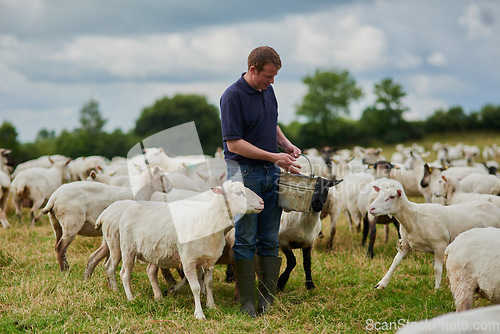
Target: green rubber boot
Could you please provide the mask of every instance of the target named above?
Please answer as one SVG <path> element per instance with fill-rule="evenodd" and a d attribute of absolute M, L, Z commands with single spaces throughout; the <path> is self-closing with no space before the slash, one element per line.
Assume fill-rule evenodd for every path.
<path fill-rule="evenodd" d="M 281 261 L 281 257 L 271 257 L 257 256 L 256 259 L 257 270 L 257 274 L 259 279 L 259 296 L 258 300 L 257 313 L 261 314 L 266 312 L 272 306 L 273 302 L 277 289 L 277 283 L 280 271 Z"/>
<path fill-rule="evenodd" d="M 256 316 L 255 302 L 256 298 L 255 279 L 255 259 L 241 260 L 235 258 L 235 271 L 236 283 L 238 287 L 240 295 L 241 311 L 246 314 L 253 318 L 257 317 Z"/>

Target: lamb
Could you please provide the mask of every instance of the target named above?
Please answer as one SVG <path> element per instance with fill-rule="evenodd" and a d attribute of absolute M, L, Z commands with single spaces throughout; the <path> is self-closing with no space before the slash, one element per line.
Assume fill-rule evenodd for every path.
<path fill-rule="evenodd" d="M 103 235 L 108 245 L 110 252 L 110 260 L 120 251 L 123 263 L 120 274 L 128 300 L 133 300 L 130 284 L 131 272 L 136 257 L 160 267 L 182 267 L 189 283 L 195 299 L 195 318 L 200 319 L 205 319 L 200 300 L 200 288 L 197 272 L 198 267 L 204 268 L 205 284 L 207 291 L 207 307 L 211 308 L 215 307 L 212 290 L 212 281 L 213 267 L 221 255 L 224 247 L 224 230 L 232 224 L 233 215 L 248 213 L 259 213 L 263 208 L 263 201 L 253 192 L 247 188 L 240 182 L 227 181 L 221 188 L 213 188 L 216 195 L 210 203 L 206 203 L 180 200 L 172 203 L 146 202 L 131 201 L 128 207 L 121 217 L 119 224 L 120 249 L 115 248 L 116 242 L 111 235 Z M 153 288 L 155 298 L 161 298 L 162 294 L 157 283 L 154 270 L 149 270 L 148 274 Z M 114 271 L 107 270 L 108 276 L 112 271 L 114 276 Z M 105 209 L 101 216 L 107 215 Z M 111 281 L 115 277 L 107 276 Z M 100 217 L 95 224 L 100 224 Z"/>
<path fill-rule="evenodd" d="M 101 236 L 103 232 L 95 230 L 95 224 L 96 220 L 103 210 L 112 203 L 118 200 L 129 199 L 134 199 L 134 195 L 131 188 L 112 186 L 97 182 L 87 181 L 76 181 L 60 186 L 50 197 L 48 203 L 43 209 L 43 214 L 48 214 L 55 236 L 55 249 L 56 255 L 61 271 L 65 271 L 69 268 L 66 257 L 66 251 L 68 247 L 77 235 L 89 236 L 92 237 Z M 163 191 L 164 185 L 167 181 L 162 170 L 156 167 L 152 172 L 152 180 L 150 181 L 148 173 L 141 174 L 136 181 L 142 185 L 138 191 L 135 198 L 142 200 L 148 200 L 151 196 L 153 191 Z"/>
<path fill-rule="evenodd" d="M 6 207 L 9 195 L 9 191 L 11 183 L 9 176 L 4 172 L 0 170 L 0 223 L 1 221 L 3 227 L 5 228 L 9 228 L 10 226 L 6 216 Z"/>
<path fill-rule="evenodd" d="M 10 191 L 19 221 L 22 219 L 22 207 L 27 207 L 31 208 L 31 226 L 33 227 L 35 223 L 41 216 L 39 212 L 40 208 L 47 202 L 49 198 L 56 189 L 61 186 L 68 173 L 66 168 L 71 159 L 64 161 L 55 161 L 51 168 L 36 167 L 30 168 L 20 171 L 12 181 Z"/>
<path fill-rule="evenodd" d="M 403 258 L 412 250 L 434 253 L 435 289 L 439 288 L 441 284 L 441 277 L 443 268 L 444 254 L 446 247 L 461 233 L 472 228 L 493 226 L 500 227 L 500 208 L 488 202 L 470 202 L 447 206 L 431 203 L 415 203 L 408 200 L 401 185 L 389 184 L 383 188 L 373 187 L 378 193 L 377 197 L 372 203 L 369 211 L 373 216 L 389 215 L 394 216 L 400 224 L 400 230 L 401 238 L 398 242 L 398 252 L 388 272 L 375 287 L 382 290 L 388 285 L 393 273 Z"/>
<path fill-rule="evenodd" d="M 450 287 L 454 300 L 457 312 L 467 310 L 472 308 L 474 300 L 474 293 L 478 292 L 480 296 L 496 304 L 500 304 L 500 278 L 498 274 L 500 271 L 500 255 L 492 250 L 500 248 L 500 229 L 492 227 L 486 228 L 475 228 L 462 233 L 446 248 L 445 253 L 447 274 L 450 283 Z"/>
<path fill-rule="evenodd" d="M 301 248 L 303 255 L 303 263 L 306 279 L 305 285 L 308 290 L 315 288 L 312 278 L 311 271 L 311 253 L 313 244 L 321 230 L 321 225 L 320 214 L 328 197 L 329 189 L 343 180 L 330 180 L 319 177 L 317 180 L 311 203 L 311 210 L 308 212 L 283 212 L 282 214 L 278 238 L 280 248 L 286 256 L 287 264 L 285 271 L 280 276 L 277 283 L 277 289 L 282 292 L 289 278 L 290 274 L 296 265 L 296 260 L 294 255 L 292 249 Z"/>

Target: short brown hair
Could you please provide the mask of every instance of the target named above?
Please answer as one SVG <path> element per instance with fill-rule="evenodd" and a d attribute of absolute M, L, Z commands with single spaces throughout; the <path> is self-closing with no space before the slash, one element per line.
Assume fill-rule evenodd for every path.
<path fill-rule="evenodd" d="M 252 50 L 248 57 L 248 70 L 253 65 L 259 72 L 263 70 L 264 66 L 269 63 L 274 64 L 279 71 L 282 65 L 280 57 L 278 53 L 272 48 L 268 46 L 262 46 L 256 48 Z"/>

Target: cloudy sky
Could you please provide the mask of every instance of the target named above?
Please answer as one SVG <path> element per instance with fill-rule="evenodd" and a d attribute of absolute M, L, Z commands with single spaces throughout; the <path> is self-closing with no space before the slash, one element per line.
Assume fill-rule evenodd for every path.
<path fill-rule="evenodd" d="M 101 114 L 107 120 L 106 131 L 112 131 L 117 128 L 127 131 L 133 127 L 142 109 L 153 104 L 156 99 L 181 93 L 205 94 L 209 102 L 217 106 L 222 92 L 246 70 L 246 59 L 250 50 L 259 45 L 271 45 L 281 56 L 283 64 L 274 84 L 280 107 L 280 122 L 286 124 L 295 119 L 295 108 L 307 90 L 301 79 L 319 69 L 326 70 L 335 69 L 348 70 L 365 92 L 365 98 L 351 107 L 351 118 L 358 119 L 363 109 L 373 102 L 373 84 L 389 76 L 402 85 L 407 93 L 404 103 L 411 108 L 405 116 L 409 119 L 424 119 L 437 109 L 460 105 L 468 112 L 478 110 L 486 103 L 500 104 L 500 2 L 496 0 L 379 0 L 267 0 L 241 1 L 219 0 L 204 1 L 194 0 L 105 0 L 0 0 L 0 122 L 8 121 L 15 125 L 21 142 L 32 142 L 40 129 L 56 130 L 57 135 L 63 129 L 71 130 L 79 126 L 79 109 L 92 98 L 99 102 Z"/>

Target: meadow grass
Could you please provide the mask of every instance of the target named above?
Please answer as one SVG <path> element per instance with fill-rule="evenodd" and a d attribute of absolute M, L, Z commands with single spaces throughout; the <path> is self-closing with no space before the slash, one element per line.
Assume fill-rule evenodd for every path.
<path fill-rule="evenodd" d="M 109 289 L 102 264 L 98 265 L 91 279 L 83 282 L 82 277 L 89 255 L 100 246 L 101 239 L 78 236 L 69 247 L 67 253 L 70 269 L 67 273 L 61 273 L 54 252 L 54 235 L 46 215 L 31 229 L 26 210 L 20 223 L 10 209 L 7 214 L 12 227 L 8 229 L 0 228 L 0 333 L 261 333 L 393 333 L 405 322 L 431 318 L 455 310 L 445 273 L 441 289 L 435 291 L 431 254 L 412 252 L 404 259 L 385 290 L 375 290 L 374 286 L 388 270 L 396 253 L 397 234 L 391 224 L 388 244 L 383 243 L 384 229 L 379 225 L 374 259 L 365 257 L 366 248 L 360 246 L 361 233 L 349 230 L 345 216 L 341 214 L 337 223 L 334 251 L 325 251 L 326 237 L 317 240 L 313 253 L 312 272 L 317 289 L 306 291 L 301 250 L 294 250 L 298 263 L 284 291 L 277 296 L 273 308 L 264 316 L 251 319 L 239 313 L 239 302 L 233 301 L 234 283 L 225 283 L 225 266 L 216 266 L 214 276 L 214 296 L 218 308 L 209 310 L 203 307 L 207 320 L 199 321 L 194 318 L 194 300 L 188 285 L 175 295 L 169 294 L 159 301 L 155 300 L 146 273 L 146 265 L 139 263 L 133 268 L 132 285 L 135 301 L 127 301 L 118 276 L 119 292 Z M 465 144 L 476 143 L 480 145 L 500 142 L 500 135 L 494 134 L 486 141 L 483 137 L 470 135 L 460 139 Z M 428 149 L 433 141 L 453 143 L 459 142 L 444 138 L 430 139 L 421 143 Z M 395 148 L 386 144 L 383 152 L 389 158 Z M 323 233 L 327 236 L 329 232 L 328 217 L 323 222 Z M 476 300 L 475 307 L 490 305 L 486 300 Z M 170 287 L 160 278 L 162 290 Z M 410 200 L 421 202 L 421 197 Z M 204 295 L 202 301 L 205 307 Z"/>
<path fill-rule="evenodd" d="M 13 227 L 0 230 L 2 244 L 0 251 L 0 332 L 69 333 L 253 333 L 334 333 L 395 332 L 403 322 L 430 318 L 455 310 L 446 278 L 441 289 L 435 292 L 431 254 L 412 252 L 401 264 L 386 290 L 377 290 L 373 288 L 389 268 L 396 250 L 397 233 L 391 225 L 389 243 L 383 244 L 383 228 L 379 226 L 375 249 L 376 256 L 369 260 L 365 255 L 366 249 L 360 246 L 361 234 L 349 231 L 344 215 L 339 218 L 334 251 L 325 251 L 326 238 L 318 239 L 313 254 L 313 277 L 317 288 L 310 291 L 305 290 L 301 251 L 295 251 L 298 261 L 284 292 L 279 294 L 271 311 L 266 315 L 253 320 L 239 314 L 239 303 L 233 301 L 234 283 L 225 283 L 225 268 L 217 265 L 214 276 L 214 294 L 218 309 L 203 309 L 208 320 L 198 321 L 193 317 L 194 303 L 192 293 L 187 285 L 176 295 L 168 295 L 160 301 L 155 301 L 146 272 L 146 265 L 138 263 L 134 268 L 132 283 L 135 300 L 128 302 L 118 277 L 120 291 L 114 292 L 109 288 L 102 265 L 98 265 L 90 281 L 83 281 L 82 276 L 88 257 L 100 244 L 102 238 L 90 238 L 78 236 L 68 249 L 69 272 L 61 274 L 55 257 L 53 232 L 46 216 L 31 229 L 27 219 L 20 223 L 16 222 L 16 217 L 9 215 Z M 323 233 L 329 234 L 328 219 L 324 219 Z M 161 288 L 168 289 L 166 281 L 160 280 Z M 489 304 L 477 300 L 476 306 Z"/>

